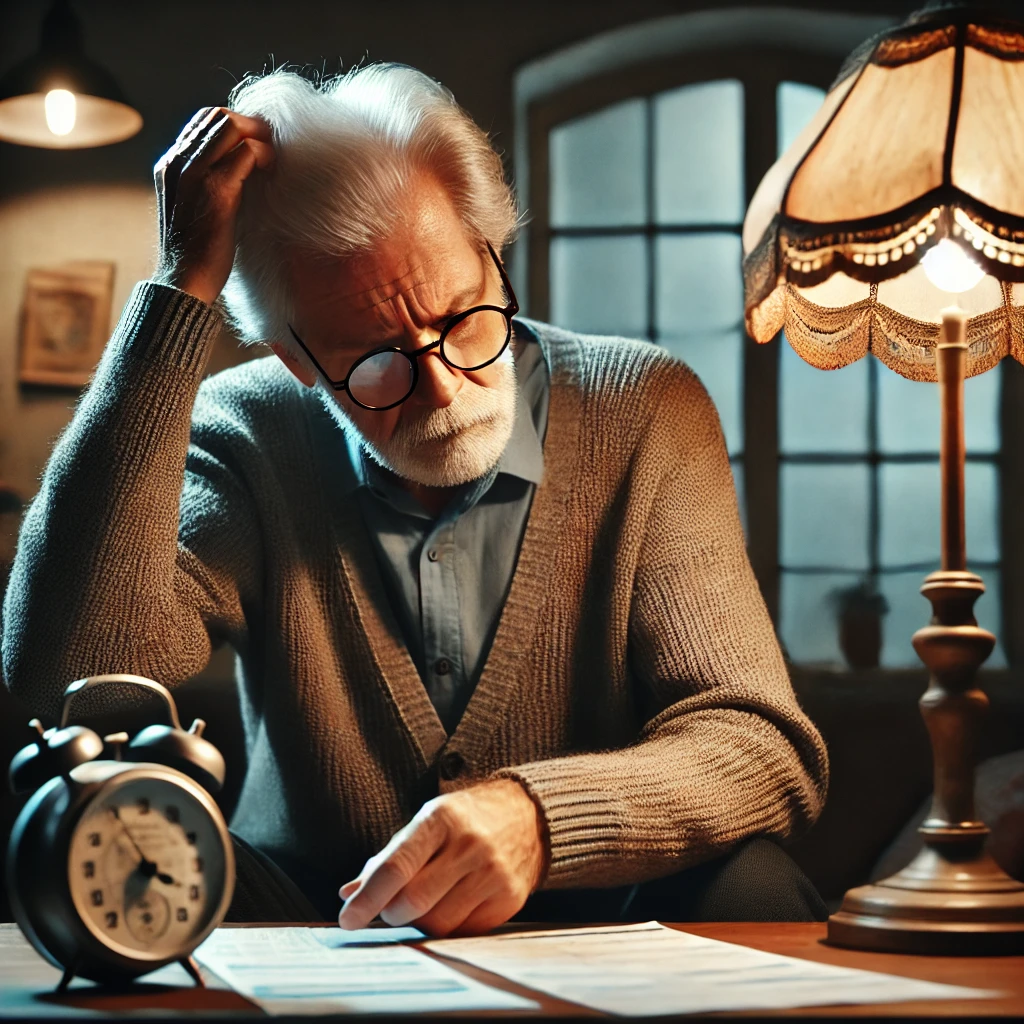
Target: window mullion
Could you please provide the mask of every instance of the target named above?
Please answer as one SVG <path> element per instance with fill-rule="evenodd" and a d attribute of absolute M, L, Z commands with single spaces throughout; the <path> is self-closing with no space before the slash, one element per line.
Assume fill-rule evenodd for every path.
<path fill-rule="evenodd" d="M 768 345 L 759 345 L 748 337 L 745 343 L 743 374 L 744 481 L 748 516 L 748 549 L 751 562 L 771 617 L 778 624 L 779 598 L 779 499 L 778 390 L 780 339 Z M 744 194 L 747 205 L 757 185 L 775 160 L 777 136 L 775 94 L 775 76 L 752 70 L 742 77 L 744 88 Z"/>

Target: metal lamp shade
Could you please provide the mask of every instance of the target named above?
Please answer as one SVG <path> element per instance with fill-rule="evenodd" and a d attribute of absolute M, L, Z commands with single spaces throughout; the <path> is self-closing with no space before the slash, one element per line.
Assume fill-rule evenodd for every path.
<path fill-rule="evenodd" d="M 140 113 L 127 103 L 115 80 L 104 68 L 87 57 L 83 51 L 81 25 L 65 0 L 57 0 L 44 19 L 39 49 L 35 54 L 0 78 L 0 139 L 24 145 L 58 149 L 84 148 L 110 144 L 129 138 L 138 132 L 143 122 Z M 64 135 L 55 134 L 48 126 L 45 113 L 45 95 L 53 89 L 65 89 L 75 95 L 76 113 L 74 127 Z"/>
<path fill-rule="evenodd" d="M 969 315 L 967 376 L 984 372 L 1009 353 L 1024 363 L 1024 24 L 965 3 L 923 12 L 867 43 L 849 59 L 816 116 L 763 179 L 749 207 L 743 230 L 746 326 L 752 338 L 767 343 L 782 329 L 797 352 L 816 368 L 833 369 L 852 363 L 870 351 L 900 375 L 917 380 L 936 380 L 934 350 L 939 338 L 940 311 L 952 297 L 931 284 L 920 264 L 921 257 L 944 237 L 962 246 L 986 273 L 978 285 L 956 298 Z"/>

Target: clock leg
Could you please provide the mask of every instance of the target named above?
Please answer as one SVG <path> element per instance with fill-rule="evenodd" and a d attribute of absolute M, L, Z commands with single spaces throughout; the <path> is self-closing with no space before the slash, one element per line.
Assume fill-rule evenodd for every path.
<path fill-rule="evenodd" d="M 199 970 L 198 966 L 193 957 L 190 956 L 179 961 L 181 965 L 195 982 L 197 987 L 206 987 Z"/>
<path fill-rule="evenodd" d="M 75 976 L 78 961 L 75 960 L 66 968 L 56 990 L 58 994 L 64 993 Z"/>

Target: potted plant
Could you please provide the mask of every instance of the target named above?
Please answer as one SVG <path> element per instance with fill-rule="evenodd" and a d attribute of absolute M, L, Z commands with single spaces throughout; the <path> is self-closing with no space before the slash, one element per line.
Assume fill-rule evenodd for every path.
<path fill-rule="evenodd" d="M 831 592 L 830 598 L 836 613 L 840 648 L 849 667 L 853 669 L 866 669 L 879 667 L 882 642 L 882 617 L 890 611 L 888 601 L 878 589 L 874 577 L 865 577 L 853 585 L 836 589 Z"/>

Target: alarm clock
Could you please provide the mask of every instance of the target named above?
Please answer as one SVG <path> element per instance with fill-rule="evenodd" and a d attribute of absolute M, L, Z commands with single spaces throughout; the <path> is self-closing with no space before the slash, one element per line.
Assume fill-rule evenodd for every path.
<path fill-rule="evenodd" d="M 203 982 L 190 954 L 223 919 L 233 894 L 235 871 L 232 843 L 224 818 L 210 793 L 223 785 L 225 761 L 216 747 L 201 735 L 206 723 L 197 718 L 188 731 L 182 729 L 173 697 L 163 685 L 141 676 L 114 674 L 79 679 L 66 689 L 59 727 L 44 730 L 37 718 L 31 721 L 36 739 L 16 754 L 10 765 L 10 784 L 16 794 L 33 793 L 14 824 L 7 855 L 7 888 L 15 919 L 28 940 L 45 959 L 65 970 L 58 992 L 76 976 L 107 984 L 126 982 L 177 960 L 200 986 Z M 158 693 L 166 704 L 170 723 L 145 726 L 129 743 L 127 732 L 101 737 L 86 727 L 67 724 L 73 698 L 88 689 L 108 683 L 131 684 Z"/>

